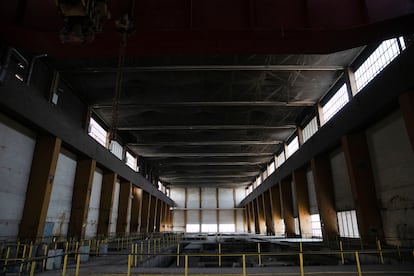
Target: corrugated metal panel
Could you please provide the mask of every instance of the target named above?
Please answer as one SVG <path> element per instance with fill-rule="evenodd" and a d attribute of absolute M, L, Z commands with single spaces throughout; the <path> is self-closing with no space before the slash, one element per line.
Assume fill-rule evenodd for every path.
<path fill-rule="evenodd" d="M 217 224 L 217 214 L 215 210 L 204 210 L 202 214 L 202 224 Z"/>
<path fill-rule="evenodd" d="M 219 213 L 219 223 L 222 224 L 234 224 L 234 211 L 232 210 L 220 210 Z"/>
<path fill-rule="evenodd" d="M 216 208 L 216 188 L 202 188 L 202 208 Z"/>
<path fill-rule="evenodd" d="M 245 188 L 237 188 L 235 189 L 236 197 L 236 206 L 240 204 L 240 203 L 245 197 Z"/>
<path fill-rule="evenodd" d="M 219 208 L 234 208 L 234 202 L 233 189 L 229 188 L 219 188 L 219 192 L 218 196 L 219 200 Z"/>
<path fill-rule="evenodd" d="M 183 188 L 175 187 L 171 187 L 170 192 L 170 197 L 175 203 L 177 208 L 184 208 L 185 204 L 185 189 Z"/>
<path fill-rule="evenodd" d="M 100 200 L 102 184 L 103 174 L 99 171 L 95 171 L 92 186 L 90 199 L 88 215 L 86 228 L 85 230 L 85 234 L 87 238 L 90 237 L 94 237 L 96 236 L 97 226 L 99 215 Z"/>
<path fill-rule="evenodd" d="M 187 224 L 200 224 L 199 211 L 197 210 L 188 210 L 187 213 Z"/>
<path fill-rule="evenodd" d="M 184 211 L 182 210 L 174 210 L 173 213 L 173 231 L 185 231 L 184 218 Z"/>
<path fill-rule="evenodd" d="M 200 204 L 200 197 L 199 188 L 187 188 L 187 208 L 199 208 Z"/>
<path fill-rule="evenodd" d="M 244 219 L 244 210 L 238 210 L 236 211 L 237 217 L 236 232 L 243 233 L 241 232 L 245 232 Z"/>

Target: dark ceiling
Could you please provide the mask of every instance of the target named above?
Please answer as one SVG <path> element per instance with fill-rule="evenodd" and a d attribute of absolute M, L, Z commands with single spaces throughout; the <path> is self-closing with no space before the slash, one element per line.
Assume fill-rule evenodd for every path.
<path fill-rule="evenodd" d="M 121 93 L 118 102 L 116 128 L 121 142 L 150 165 L 161 180 L 171 185 L 208 185 L 221 186 L 248 185 L 282 148 L 284 143 L 295 133 L 297 125 L 302 123 L 307 114 L 314 112 L 315 105 L 343 75 L 344 69 L 352 64 L 367 43 L 374 43 L 382 39 L 412 31 L 414 7 L 413 1 L 379 1 L 383 7 L 378 8 L 378 1 L 268 1 L 264 0 L 226 1 L 177 0 L 165 1 L 146 0 L 135 2 L 136 32 L 128 37 Z M 45 61 L 57 69 L 61 76 L 92 109 L 94 115 L 110 128 L 114 112 L 113 103 L 116 81 L 120 36 L 114 29 L 114 19 L 129 11 L 133 1 L 109 1 L 112 18 L 105 21 L 103 32 L 96 34 L 93 43 L 77 45 L 59 43 L 58 34 L 63 25 L 62 17 L 58 13 L 55 1 L 24 0 L 0 3 L 1 36 L 6 42 L 33 52 L 49 54 Z"/>

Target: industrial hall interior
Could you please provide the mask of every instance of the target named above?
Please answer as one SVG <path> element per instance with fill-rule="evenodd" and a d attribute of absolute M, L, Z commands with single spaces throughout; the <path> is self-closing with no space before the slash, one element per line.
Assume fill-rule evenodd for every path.
<path fill-rule="evenodd" d="M 0 2 L 0 275 L 186 275 L 414 275 L 414 0 L 131 0 L 18 0 Z"/>

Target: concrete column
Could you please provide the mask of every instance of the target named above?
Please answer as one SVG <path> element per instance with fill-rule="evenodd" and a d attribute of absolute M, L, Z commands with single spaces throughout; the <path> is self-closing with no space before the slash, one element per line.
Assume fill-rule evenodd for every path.
<path fill-rule="evenodd" d="M 289 179 L 285 179 L 280 182 L 279 188 L 280 186 L 280 195 L 282 204 L 283 216 L 284 219 L 286 236 L 289 237 L 293 237 L 296 235 L 295 232 L 295 226 L 293 212 L 293 204 L 292 191 L 291 180 Z"/>
<path fill-rule="evenodd" d="M 149 213 L 151 201 L 150 202 L 150 197 L 151 197 L 149 193 L 145 191 L 143 191 L 142 203 L 141 212 L 141 231 L 139 232 L 148 233 L 149 231 L 148 225 L 149 221 Z"/>
<path fill-rule="evenodd" d="M 254 201 L 251 201 L 248 205 L 248 209 L 250 228 L 250 233 L 256 233 L 255 228 L 255 217 L 253 205 Z"/>
<path fill-rule="evenodd" d="M 184 189 L 184 210 L 183 212 L 184 218 L 183 217 L 184 222 L 184 229 L 186 229 L 186 227 L 188 219 L 188 210 L 187 212 L 188 204 L 188 191 L 186 186 Z"/>
<path fill-rule="evenodd" d="M 149 230 L 150 233 L 154 232 L 155 228 L 155 219 L 157 206 L 158 198 L 154 197 L 156 196 L 151 195 L 151 204 L 150 209 L 149 222 L 148 226 Z"/>
<path fill-rule="evenodd" d="M 377 203 L 375 183 L 371 164 L 369 151 L 365 133 L 361 132 L 347 135 L 342 138 L 342 145 L 346 161 L 350 179 L 351 189 L 355 204 L 359 231 L 361 238 L 364 242 L 370 242 L 374 241 L 378 238 L 383 239 L 384 235 L 383 230 L 380 211 Z"/>
<path fill-rule="evenodd" d="M 259 199 L 257 198 L 251 202 L 253 212 L 254 224 L 254 233 L 259 234 L 260 234 L 259 214 L 257 200 Z"/>
<path fill-rule="evenodd" d="M 131 183 L 129 182 L 121 182 L 120 184 L 119 199 L 118 214 L 116 232 L 119 233 L 125 233 L 126 231 L 127 222 L 128 218 L 128 208 L 130 197 Z"/>
<path fill-rule="evenodd" d="M 399 103 L 401 112 L 404 119 L 405 125 L 409 139 L 410 140 L 413 151 L 414 151 L 414 91 L 412 90 L 402 94 L 399 98 Z"/>
<path fill-rule="evenodd" d="M 219 202 L 219 190 L 220 189 L 216 188 L 216 217 L 217 233 L 219 230 L 220 219 Z"/>
<path fill-rule="evenodd" d="M 284 233 L 284 224 L 282 220 L 281 200 L 280 199 L 280 190 L 279 186 L 274 186 L 270 188 L 270 202 L 272 213 L 272 217 L 274 233 L 277 235 L 283 235 Z"/>
<path fill-rule="evenodd" d="M 201 232 L 202 223 L 203 219 L 202 204 L 203 203 L 202 198 L 202 189 L 200 186 L 199 191 L 199 231 Z"/>
<path fill-rule="evenodd" d="M 42 237 L 48 209 L 51 193 L 54 178 L 59 154 L 61 146 L 61 141 L 58 137 L 40 136 L 37 139 L 34 151 L 29 179 L 26 194 L 22 218 L 19 228 L 19 233 L 18 235 L 20 240 L 27 240 L 36 241 L 37 239 Z"/>
<path fill-rule="evenodd" d="M 312 238 L 312 226 L 310 210 L 309 197 L 307 182 L 306 173 L 306 169 L 301 168 L 294 171 L 293 174 L 293 180 L 295 184 L 296 198 L 297 202 L 297 206 L 299 218 L 301 234 L 302 238 Z"/>
<path fill-rule="evenodd" d="M 97 231 L 97 235 L 108 235 L 110 231 L 110 224 L 111 220 L 112 208 L 114 197 L 114 191 L 117 178 L 117 173 L 107 173 L 103 175 L 100 202 L 99 215 Z"/>
<path fill-rule="evenodd" d="M 141 189 L 137 187 L 133 187 L 132 190 L 132 197 L 131 210 L 130 231 L 132 233 L 139 232 L 140 216 L 140 212 L 142 200 L 142 191 Z"/>
<path fill-rule="evenodd" d="M 263 203 L 263 195 L 259 195 L 256 199 L 257 208 L 258 214 L 259 229 L 258 229 L 260 234 L 265 234 L 266 232 L 266 226 L 264 210 Z"/>
<path fill-rule="evenodd" d="M 233 189 L 233 206 L 234 210 L 233 213 L 234 219 L 235 231 L 237 232 L 238 219 L 237 206 L 236 195 L 236 191 L 234 187 Z"/>
<path fill-rule="evenodd" d="M 161 214 L 162 206 L 163 202 L 159 199 L 157 197 L 157 202 L 155 216 L 155 232 L 160 232 L 161 218 Z"/>
<path fill-rule="evenodd" d="M 91 159 L 85 160 L 79 160 L 77 164 L 73 190 L 71 211 L 70 220 L 68 228 L 68 237 L 76 237 L 79 239 L 85 239 L 85 234 L 90 198 L 93 181 L 94 174 L 96 166 L 96 161 Z"/>
<path fill-rule="evenodd" d="M 266 228 L 266 234 L 269 235 L 274 235 L 275 232 L 274 227 L 272 212 L 270 194 L 270 189 L 263 193 L 263 204 L 265 216 Z"/>
<path fill-rule="evenodd" d="M 326 155 L 322 155 L 316 157 L 311 160 L 311 163 L 314 180 L 316 194 L 317 198 L 318 208 L 320 215 L 323 237 L 328 240 L 335 240 L 339 235 L 336 211 L 332 175 L 329 157 Z"/>

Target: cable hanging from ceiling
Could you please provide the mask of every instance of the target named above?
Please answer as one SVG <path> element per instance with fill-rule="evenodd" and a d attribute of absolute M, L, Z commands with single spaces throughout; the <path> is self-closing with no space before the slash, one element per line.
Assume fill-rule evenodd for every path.
<path fill-rule="evenodd" d="M 110 141 L 118 139 L 117 138 L 118 110 L 119 106 L 119 101 L 121 96 L 123 81 L 123 71 L 125 64 L 125 60 L 127 41 L 128 36 L 134 32 L 135 30 L 134 12 L 135 8 L 135 0 L 131 0 L 130 5 L 130 13 L 127 13 L 121 16 L 121 18 L 115 21 L 115 26 L 121 36 L 118 58 L 118 62 L 116 76 L 115 90 L 113 99 L 112 108 L 112 118 L 110 130 Z"/>

